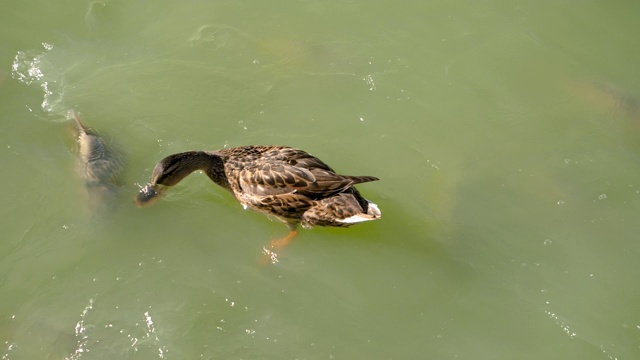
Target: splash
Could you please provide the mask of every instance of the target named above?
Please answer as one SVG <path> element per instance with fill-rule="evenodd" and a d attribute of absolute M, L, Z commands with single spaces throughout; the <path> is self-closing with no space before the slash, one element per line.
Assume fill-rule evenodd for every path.
<path fill-rule="evenodd" d="M 44 94 L 41 106 L 44 112 L 49 113 L 55 113 L 61 111 L 59 106 L 62 101 L 63 96 L 64 82 L 61 72 L 55 69 L 54 65 L 48 60 L 48 56 L 55 46 L 49 43 L 42 43 L 44 51 L 40 50 L 36 50 L 18 51 L 12 64 L 12 77 L 17 80 L 29 86 L 33 85 L 37 85 L 41 87 Z"/>

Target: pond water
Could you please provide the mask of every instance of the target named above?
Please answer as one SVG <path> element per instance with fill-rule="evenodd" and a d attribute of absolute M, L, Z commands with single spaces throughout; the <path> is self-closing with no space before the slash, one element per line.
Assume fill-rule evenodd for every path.
<path fill-rule="evenodd" d="M 445 1 L 170 1 L 166 0 L 26 1 L 7 2 L 0 14 L 0 160 L 3 165 L 0 228 L 0 359 L 640 359 L 640 242 L 640 73 L 639 5 L 633 2 Z M 151 208 L 136 209 L 132 199 L 149 178 L 155 163 L 169 154 L 190 150 L 211 150 L 250 144 L 282 144 L 304 149 L 344 174 L 377 176 L 382 180 L 357 186 L 362 193 L 381 207 L 382 219 L 348 228 L 304 230 L 290 246 L 279 251 L 277 264 L 264 264 L 261 253 L 270 240 L 286 235 L 286 227 L 257 213 L 243 210 L 235 199 L 201 173 L 188 177 Z M 116 193 L 97 212 L 77 171 L 78 153 L 70 110 L 99 133 L 125 165 Z"/>

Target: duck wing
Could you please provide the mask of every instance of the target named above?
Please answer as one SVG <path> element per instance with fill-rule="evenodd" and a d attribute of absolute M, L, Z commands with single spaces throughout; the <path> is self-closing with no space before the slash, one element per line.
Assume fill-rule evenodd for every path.
<path fill-rule="evenodd" d="M 293 193 L 308 186 L 315 181 L 315 177 L 306 169 L 284 164 L 256 163 L 244 167 L 238 171 L 238 180 L 241 190 L 245 193 L 254 196 L 262 196 L 277 195 Z"/>
<path fill-rule="evenodd" d="M 358 183 L 379 180 L 375 177 L 363 176 L 347 176 L 336 174 L 325 164 L 318 160 L 324 166 L 308 168 L 304 166 L 315 162 L 298 162 L 294 165 L 282 162 L 274 163 L 270 161 L 257 162 L 240 170 L 238 175 L 240 188 L 246 193 L 255 196 L 264 196 L 294 193 L 305 196 L 311 199 L 322 199 L 343 192 L 351 186 Z"/>

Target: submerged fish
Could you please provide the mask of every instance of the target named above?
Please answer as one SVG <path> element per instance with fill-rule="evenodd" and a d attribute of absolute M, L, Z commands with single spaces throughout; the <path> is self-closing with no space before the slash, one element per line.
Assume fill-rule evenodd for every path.
<path fill-rule="evenodd" d="M 73 116 L 77 126 L 78 134 L 77 141 L 79 145 L 79 165 L 81 174 L 84 179 L 92 201 L 97 202 L 102 202 L 106 200 L 105 196 L 115 193 L 119 178 L 123 170 L 123 166 L 119 157 L 113 150 L 109 148 L 102 138 L 93 131 L 84 125 L 75 111 L 73 111 Z"/>
<path fill-rule="evenodd" d="M 640 121 L 640 102 L 637 98 L 622 90 L 614 86 L 602 83 L 586 82 L 576 82 L 575 88 L 582 97 L 589 101 L 590 105 L 605 109 L 616 111 L 635 123 Z"/>

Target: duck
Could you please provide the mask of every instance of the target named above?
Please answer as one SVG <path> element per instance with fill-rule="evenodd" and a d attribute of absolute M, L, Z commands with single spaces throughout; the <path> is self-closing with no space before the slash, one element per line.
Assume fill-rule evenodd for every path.
<path fill-rule="evenodd" d="M 362 222 L 381 219 L 381 212 L 376 204 L 364 198 L 354 185 L 380 180 L 373 176 L 352 176 L 338 174 L 326 163 L 304 151 L 292 147 L 273 145 L 251 145 L 211 151 L 188 151 L 170 155 L 159 161 L 153 170 L 150 182 L 141 188 L 134 202 L 139 207 L 149 206 L 154 203 L 171 187 L 176 185 L 187 176 L 197 170 L 203 171 L 215 184 L 232 193 L 245 209 L 251 209 L 279 219 L 287 225 L 289 232 L 284 238 L 272 241 L 270 246 L 274 249 L 280 248 L 290 243 L 298 234 L 298 224 L 307 229 L 315 226 L 346 227 Z"/>

